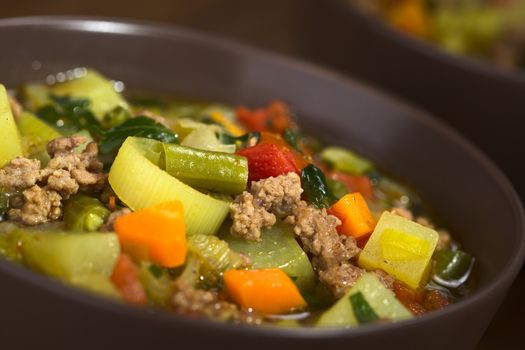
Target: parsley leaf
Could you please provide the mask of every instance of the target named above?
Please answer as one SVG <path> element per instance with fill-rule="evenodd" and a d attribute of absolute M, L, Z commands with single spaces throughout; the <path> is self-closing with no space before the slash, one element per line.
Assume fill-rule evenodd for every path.
<path fill-rule="evenodd" d="M 100 149 L 102 153 L 109 153 L 118 149 L 123 143 L 127 137 L 132 136 L 153 139 L 166 143 L 178 143 L 178 135 L 171 130 L 149 118 L 142 116 L 127 120 L 127 121 L 107 131 L 105 136 L 100 145 Z"/>

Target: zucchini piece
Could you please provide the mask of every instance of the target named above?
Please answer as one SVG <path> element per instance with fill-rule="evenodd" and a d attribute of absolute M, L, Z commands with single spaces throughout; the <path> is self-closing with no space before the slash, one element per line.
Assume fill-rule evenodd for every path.
<path fill-rule="evenodd" d="M 22 257 L 24 264 L 33 269 L 54 277 L 69 281 L 85 276 L 97 275 L 109 277 L 115 265 L 120 249 L 117 236 L 112 233 L 73 233 L 18 230 L 13 233 L 19 236 Z"/>
<path fill-rule="evenodd" d="M 352 306 L 353 314 L 354 312 L 355 317 L 360 324 L 371 323 L 378 321 L 379 317 L 368 303 L 361 292 L 357 292 L 356 294 L 350 295 L 349 300 Z"/>
<path fill-rule="evenodd" d="M 183 203 L 186 228 L 187 235 L 202 234 L 215 234 L 229 212 L 229 202 L 215 199 L 196 190 L 159 168 L 159 164 L 164 144 L 158 141 L 133 137 L 129 137 L 121 147 L 109 173 L 109 182 L 117 195 L 125 204 L 133 210 L 137 210 L 150 207 L 163 202 L 178 200 Z"/>
<path fill-rule="evenodd" d="M 75 98 L 82 98 L 87 99 L 91 102 L 90 106 L 92 111 L 99 121 L 102 121 L 105 114 L 120 106 L 127 109 L 128 105 L 120 93 L 116 92 L 111 81 L 104 77 L 94 70 L 88 69 L 84 76 L 68 81 L 62 83 L 58 83 L 49 87 L 49 91 L 51 94 L 63 97 L 68 96 Z"/>
<path fill-rule="evenodd" d="M 231 194 L 237 194 L 241 193 L 246 189 L 248 178 L 248 163 L 245 157 L 217 152 L 206 151 L 174 144 L 163 144 L 164 154 L 162 165 L 166 172 L 190 186 L 215 192 Z"/>
<path fill-rule="evenodd" d="M 358 319 L 365 316 L 359 309 L 358 315 L 355 314 L 353 304 L 352 306 L 351 297 L 359 303 L 359 297 L 352 297 L 359 293 L 379 319 L 386 319 L 396 321 L 410 318 L 414 316 L 401 303 L 394 295 L 394 293 L 385 287 L 373 273 L 365 273 L 347 293 L 335 304 L 321 315 L 316 325 L 322 327 L 350 327 L 359 325 Z M 354 301 L 354 305 L 358 306 Z"/>
<path fill-rule="evenodd" d="M 257 242 L 247 241 L 241 238 L 230 235 L 229 232 L 221 236 L 228 244 L 232 250 L 245 255 L 252 261 L 251 269 L 281 268 L 295 283 L 301 291 L 310 291 L 316 286 L 316 277 L 311 264 L 306 254 L 299 245 L 295 239 L 291 226 L 281 222 L 279 222 L 270 229 L 262 231 L 261 241 Z"/>
<path fill-rule="evenodd" d="M 18 156 L 22 156 L 23 152 L 21 140 L 19 133 L 12 114 L 6 89 L 3 85 L 0 84 L 0 128 L 1 132 L 0 145 L 0 167 L 2 167 L 13 159 Z"/>
<path fill-rule="evenodd" d="M 366 159 L 358 155 L 351 151 L 341 147 L 326 147 L 321 153 L 321 159 L 326 162 L 330 164 L 337 170 L 357 175 L 361 175 L 373 169 L 372 163 Z"/>
<path fill-rule="evenodd" d="M 47 152 L 47 143 L 52 140 L 62 136 L 60 133 L 34 115 L 28 112 L 24 112 L 20 116 L 17 121 L 18 128 L 21 135 L 22 146 L 25 155 L 31 158 L 35 158 L 40 160 L 42 164 L 47 164 L 50 158 Z"/>
<path fill-rule="evenodd" d="M 49 97 L 49 91 L 47 86 L 43 84 L 25 84 L 21 89 L 20 93 L 24 101 L 24 104 L 27 109 L 34 112 L 45 106 L 54 103 Z"/>

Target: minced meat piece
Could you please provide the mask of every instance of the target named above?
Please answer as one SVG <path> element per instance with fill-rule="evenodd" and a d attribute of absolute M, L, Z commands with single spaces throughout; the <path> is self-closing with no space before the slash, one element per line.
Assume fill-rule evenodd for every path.
<path fill-rule="evenodd" d="M 451 236 L 449 232 L 445 230 L 438 230 L 438 240 L 436 248 L 438 250 L 442 250 L 448 248 L 450 245 L 452 240 Z"/>
<path fill-rule="evenodd" d="M 232 235 L 244 238 L 245 240 L 256 241 L 260 240 L 261 232 L 262 229 L 272 227 L 276 221 L 276 216 L 266 211 L 266 209 L 257 205 L 254 201 L 253 195 L 248 192 L 245 192 L 237 197 L 230 205 L 230 212 L 233 222 L 233 224 L 230 230 Z"/>
<path fill-rule="evenodd" d="M 288 217 L 285 221 L 294 225 L 294 233 L 301 241 L 304 250 L 313 255 L 312 262 L 319 275 L 320 280 L 324 282 L 332 291 L 336 297 L 341 297 L 348 289 L 352 287 L 364 271 L 350 262 L 360 251 L 354 238 L 347 236 L 338 234 L 336 228 L 342 222 L 336 217 L 328 214 L 325 209 L 318 209 L 312 206 L 308 206 L 305 202 L 301 202 L 294 210 L 293 215 Z"/>
<path fill-rule="evenodd" d="M 276 177 L 271 177 L 258 181 L 252 183 L 250 192 L 251 192 L 258 203 L 268 211 L 279 217 L 283 217 L 291 215 L 293 210 L 301 200 L 302 190 L 300 176 L 292 172 L 285 175 L 281 175 Z"/>
<path fill-rule="evenodd" d="M 28 225 L 36 225 L 61 218 L 61 201 L 78 192 L 80 188 L 85 190 L 102 188 L 106 181 L 106 176 L 103 172 L 103 165 L 98 159 L 98 145 L 93 142 L 88 144 L 82 153 L 75 153 L 74 149 L 85 142 L 86 138 L 78 136 L 57 138 L 49 142 L 47 146 L 47 151 L 52 158 L 45 168 L 41 169 L 40 162 L 36 160 L 18 157 L 14 159 L 0 170 L 0 187 L 19 190 L 23 191 L 23 202 L 8 213 L 11 219 L 20 221 Z"/>
<path fill-rule="evenodd" d="M 397 207 L 393 209 L 392 208 L 391 213 L 413 221 L 414 218 L 413 213 L 409 210 L 405 208 L 401 207 Z"/>
<path fill-rule="evenodd" d="M 395 289 L 394 288 L 394 286 L 395 278 L 382 270 L 375 270 L 373 272 L 383 284 L 386 287 L 391 290 Z"/>
<path fill-rule="evenodd" d="M 1 169 L 0 170 L 0 187 L 14 189 L 25 189 L 34 186 L 40 178 L 40 162 L 39 160 L 17 157 Z"/>
<path fill-rule="evenodd" d="M 36 185 L 24 191 L 23 190 L 24 203 L 21 209 L 12 209 L 8 212 L 11 219 L 18 220 L 29 225 L 36 225 L 45 223 L 51 220 L 56 220 L 60 218 L 62 214 L 61 207 L 61 203 L 62 197 L 56 191 L 44 189 Z"/>
<path fill-rule="evenodd" d="M 328 269 L 319 271 L 319 280 L 329 286 L 332 292 L 336 298 L 340 298 L 344 296 L 346 292 L 350 289 L 363 274 L 366 271 L 352 264 L 348 263 L 342 263 L 342 264 L 329 267 Z"/>
<path fill-rule="evenodd" d="M 253 324 L 262 324 L 262 319 L 259 315 L 252 311 L 240 309 L 237 305 L 221 299 L 219 294 L 216 292 L 197 289 L 181 281 L 176 281 L 176 289 L 172 300 L 173 306 L 175 312 L 191 316 L 207 318 L 222 321 L 228 321 L 236 323 Z"/>

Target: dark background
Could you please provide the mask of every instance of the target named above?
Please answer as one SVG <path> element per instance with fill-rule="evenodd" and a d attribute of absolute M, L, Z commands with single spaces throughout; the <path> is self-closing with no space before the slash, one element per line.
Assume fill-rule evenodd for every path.
<path fill-rule="evenodd" d="M 331 29 L 330 17 L 323 14 L 324 0 L 267 0 L 263 1 L 243 0 L 152 0 L 145 1 L 121 0 L 82 0 L 78 1 L 64 0 L 24 0 L 1 5 L 0 17 L 8 17 L 38 15 L 73 15 L 129 18 L 164 22 L 197 29 L 268 50 L 320 64 L 332 69 L 336 69 L 342 74 L 356 75 L 355 68 L 350 59 L 346 65 L 344 60 L 334 60 L 339 50 L 345 50 L 344 42 L 346 35 L 343 30 Z M 525 349 L 525 338 L 520 333 L 523 329 L 521 313 L 525 310 L 525 276 L 522 272 L 478 347 L 478 350 L 493 349 Z M 371 85 L 389 86 L 381 83 L 381 79 L 368 77 L 364 74 L 359 74 L 360 79 L 367 80 Z M 439 115 L 439 108 L 426 105 L 420 106 Z M 497 152 L 492 154 L 486 145 L 481 145 L 498 162 Z M 367 42 L 363 42 L 362 53 L 366 59 Z M 1 54 L 8 54 L 9 49 L 4 47 Z M 451 125 L 462 125 L 452 120 L 448 120 Z M 517 184 L 514 176 L 515 185 L 523 189 L 523 184 Z M 396 90 L 387 92 L 396 96 Z M 463 132 L 468 134 L 468 130 L 461 129 Z M 388 60 L 389 56 L 385 55 L 384 60 Z"/>

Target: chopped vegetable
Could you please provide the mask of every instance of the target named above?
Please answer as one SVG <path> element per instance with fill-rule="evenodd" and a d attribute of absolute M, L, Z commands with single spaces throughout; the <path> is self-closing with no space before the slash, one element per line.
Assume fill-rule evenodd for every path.
<path fill-rule="evenodd" d="M 321 153 L 321 159 L 326 162 L 332 165 L 334 169 L 352 174 L 361 175 L 371 170 L 373 166 L 371 162 L 346 149 L 339 147 L 326 147 Z"/>
<path fill-rule="evenodd" d="M 241 267 L 244 262 L 242 257 L 237 253 L 229 248 L 228 243 L 212 235 L 194 235 L 189 237 L 188 238 L 188 249 L 199 259 L 201 275 L 208 280 L 208 283 L 217 283 L 218 278 L 224 271 Z"/>
<path fill-rule="evenodd" d="M 111 81 L 107 79 L 94 70 L 88 69 L 83 76 L 67 81 L 50 86 L 49 90 L 51 94 L 63 97 L 68 96 L 75 99 L 80 98 L 87 99 L 91 102 L 92 110 L 98 120 L 102 120 L 103 116 L 108 112 L 119 106 L 126 108 L 128 107 L 127 103 L 124 99 L 115 89 Z"/>
<path fill-rule="evenodd" d="M 184 264 L 187 252 L 186 236 L 182 203 L 178 201 L 171 201 L 163 203 L 122 216 L 118 217 L 115 222 L 115 230 L 119 238 L 123 251 L 129 254 L 136 259 L 141 260 L 149 260 L 162 266 L 169 267 L 175 267 Z"/>
<path fill-rule="evenodd" d="M 70 198 L 65 202 L 64 209 L 64 222 L 67 229 L 75 231 L 96 231 L 103 225 L 110 213 L 110 212 L 98 199 L 85 195 L 78 194 Z"/>
<path fill-rule="evenodd" d="M 235 144 L 224 144 L 220 142 L 217 133 L 208 126 L 199 127 L 194 130 L 187 135 L 181 143 L 182 145 L 202 150 L 227 153 L 233 153 L 237 150 Z"/>
<path fill-rule="evenodd" d="M 60 278 L 68 281 L 83 276 L 90 276 L 95 275 L 109 277 L 116 263 L 120 251 L 117 235 L 110 233 L 99 233 L 55 232 L 18 230 L 13 233 L 18 237 L 24 264 L 36 270 L 51 276 Z"/>
<path fill-rule="evenodd" d="M 247 241 L 241 238 L 232 236 L 229 232 L 228 226 L 228 232 L 221 236 L 229 245 L 231 249 L 248 257 L 251 262 L 251 268 L 256 269 L 279 268 L 283 270 L 294 282 L 302 292 L 310 291 L 315 287 L 316 277 L 308 257 L 294 238 L 292 227 L 281 222 L 279 222 L 271 228 L 263 231 L 260 241 L 256 242 Z"/>
<path fill-rule="evenodd" d="M 337 200 L 328 188 L 325 176 L 319 168 L 312 164 L 310 164 L 301 171 L 301 183 L 308 201 L 315 205 L 318 208 L 328 208 L 331 204 Z"/>
<path fill-rule="evenodd" d="M 248 180 L 249 182 L 256 181 L 273 176 L 273 177 L 293 172 L 298 172 L 298 168 L 291 152 L 287 151 L 274 144 L 265 143 L 261 144 L 238 151 L 237 154 L 246 157 L 248 160 L 249 173 Z"/>
<path fill-rule="evenodd" d="M 322 314 L 317 323 L 317 326 L 328 327 L 335 327 L 337 326 L 350 327 L 358 325 L 358 317 L 365 317 L 362 313 L 358 315 L 354 313 L 354 308 L 351 302 L 350 297 L 360 293 L 370 308 L 380 319 L 396 321 L 411 318 L 412 314 L 397 300 L 391 291 L 384 286 L 374 274 L 370 273 L 365 273 L 347 293 L 329 309 Z M 373 317 L 369 313 L 367 317 Z M 360 299 L 358 296 L 357 303 Z M 357 307 L 363 306 L 358 304 Z"/>
<path fill-rule="evenodd" d="M 379 320 L 378 316 L 368 303 L 361 292 L 357 292 L 349 297 L 353 312 L 359 324 L 373 323 Z"/>
<path fill-rule="evenodd" d="M 187 235 L 200 234 L 214 234 L 223 222 L 229 210 L 229 203 L 206 195 L 186 185 L 159 168 L 158 166 L 162 153 L 162 143 L 157 141 L 130 137 L 124 143 L 120 149 L 109 173 L 109 182 L 121 201 L 134 210 L 138 210 L 171 200 L 180 200 L 184 207 Z"/>
<path fill-rule="evenodd" d="M 247 159 L 241 156 L 209 151 L 199 150 L 193 148 L 170 144 L 163 144 L 164 154 L 163 161 L 166 172 L 187 184 L 194 187 L 220 193 L 235 194 L 241 193 L 246 189 L 248 177 L 248 164 Z"/>
<path fill-rule="evenodd" d="M 429 271 L 431 258 L 436 246 L 438 238 L 438 234 L 435 230 L 428 228 L 400 216 L 384 211 L 373 233 L 359 256 L 358 264 L 362 267 L 370 270 L 377 269 L 381 269 L 407 284 L 409 286 L 415 289 L 426 282 Z"/>
<path fill-rule="evenodd" d="M 375 226 L 375 222 L 369 210 L 366 202 L 361 194 L 357 192 L 346 195 L 330 207 L 329 212 L 337 217 L 341 220 L 342 224 L 337 228 L 339 233 L 356 238 L 360 238 L 372 232 Z"/>
<path fill-rule="evenodd" d="M 154 264 L 147 262 L 141 262 L 140 265 L 139 278 L 142 284 L 143 285 L 149 301 L 154 305 L 162 307 L 168 307 L 171 303 L 171 299 L 173 295 L 174 286 L 165 269 L 163 269 Z"/>
<path fill-rule="evenodd" d="M 301 170 L 311 163 L 311 162 L 299 148 L 299 150 L 294 147 L 297 146 L 298 149 L 298 142 L 297 139 L 293 140 L 285 140 L 280 134 L 264 131 L 260 133 L 260 143 L 263 144 L 267 143 L 274 144 L 278 146 L 283 150 L 291 153 L 296 163 L 298 170 Z M 294 132 L 289 129 L 286 130 L 290 130 L 289 133 L 293 133 L 295 139 L 297 136 Z M 291 144 L 290 142 L 294 142 L 295 146 Z M 287 138 L 290 139 L 291 135 Z"/>
<path fill-rule="evenodd" d="M 348 193 L 349 192 L 357 192 L 361 193 L 366 200 L 371 201 L 374 199 L 373 189 L 371 181 L 368 176 L 360 175 L 352 175 L 346 174 L 338 171 L 334 171 L 329 174 L 329 178 L 336 181 L 343 183 Z"/>
<path fill-rule="evenodd" d="M 24 101 L 24 105 L 31 111 L 36 111 L 41 108 L 52 103 L 51 99 L 49 98 L 49 94 L 48 87 L 43 84 L 25 84 L 20 90 L 21 95 Z"/>
<path fill-rule="evenodd" d="M 224 273 L 224 280 L 225 288 L 229 296 L 237 303 L 245 308 L 251 308 L 263 314 L 278 314 L 285 313 L 305 307 L 306 303 L 293 282 L 281 269 L 261 269 L 259 270 L 229 270 Z"/>
<path fill-rule="evenodd" d="M 115 267 L 112 273 L 111 278 L 112 283 L 116 286 L 125 301 L 131 304 L 138 305 L 145 305 L 147 302 L 146 294 L 142 285 L 139 279 L 139 271 L 137 267 L 130 258 L 130 257 L 124 254 L 121 254 L 118 259 Z"/>
<path fill-rule="evenodd" d="M 116 300 L 120 300 L 122 299 L 121 295 L 114 285 L 108 277 L 95 274 L 96 275 L 75 276 L 68 280 L 67 283 L 74 287 L 76 287 L 92 293 L 110 298 Z"/>
<path fill-rule="evenodd" d="M 265 108 L 262 108 L 253 110 L 249 110 L 244 107 L 238 107 L 236 111 L 238 120 L 250 131 L 271 131 L 279 133 L 283 133 L 287 128 L 291 128 L 294 125 L 290 117 L 290 112 L 286 104 L 280 101 L 274 101 Z"/>
<path fill-rule="evenodd" d="M 436 282 L 447 287 L 456 288 L 463 284 L 468 279 L 474 260 L 471 255 L 460 250 L 453 251 L 448 249 L 446 250 L 437 251 L 435 258 L 436 261 L 434 269 L 435 274 L 433 278 Z"/>
<path fill-rule="evenodd" d="M 32 114 L 24 111 L 17 120 L 17 125 L 21 136 L 21 140 L 24 152 L 25 155 L 31 158 L 36 158 L 45 164 L 50 159 L 46 147 L 48 142 L 54 139 L 62 136 L 59 132 Z"/>
<path fill-rule="evenodd" d="M 243 136 L 246 132 L 246 130 L 225 116 L 225 112 L 224 114 L 223 111 L 212 108 L 206 111 L 212 120 L 225 128 L 229 133 L 235 137 Z"/>
<path fill-rule="evenodd" d="M 178 143 L 178 136 L 173 132 L 161 124 L 160 124 L 149 118 L 141 116 L 129 120 L 109 130 L 108 131 L 100 145 L 100 149 L 102 153 L 109 153 L 118 149 L 129 136 L 140 137 L 150 139 L 158 140 L 164 143 Z"/>
<path fill-rule="evenodd" d="M 0 128 L 2 135 L 0 142 L 0 167 L 2 167 L 13 159 L 18 156 L 22 156 L 23 154 L 22 146 L 20 136 L 12 114 L 6 90 L 4 86 L 0 84 Z"/>

